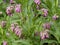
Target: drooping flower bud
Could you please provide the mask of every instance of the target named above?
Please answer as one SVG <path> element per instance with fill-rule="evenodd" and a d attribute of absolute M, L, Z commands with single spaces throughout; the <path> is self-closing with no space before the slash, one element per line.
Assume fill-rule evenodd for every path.
<path fill-rule="evenodd" d="M 18 27 L 20 26 L 16 26 L 15 30 L 15 34 L 20 37 L 22 32 L 21 33 L 22 30 Z"/>
<path fill-rule="evenodd" d="M 15 12 L 20 13 L 21 11 L 21 4 L 17 4 L 15 7 Z"/>
<path fill-rule="evenodd" d="M 38 5 L 41 3 L 40 0 L 34 0 L 34 2 Z"/>
<path fill-rule="evenodd" d="M 2 21 L 1 24 L 2 27 L 5 27 L 6 25 L 6 21 Z"/>
<path fill-rule="evenodd" d="M 14 6 L 9 6 L 8 8 L 7 6 L 6 13 L 10 16 L 12 16 L 12 13 Z"/>
<path fill-rule="evenodd" d="M 43 13 L 43 15 L 45 18 L 48 14 L 48 10 L 44 8 L 41 9 Z"/>
<path fill-rule="evenodd" d="M 14 23 L 13 25 L 12 23 L 10 28 L 13 32 L 15 28 L 15 27 Z"/>
<path fill-rule="evenodd" d="M 10 0 L 10 3 L 13 4 L 16 2 L 14 0 Z"/>
<path fill-rule="evenodd" d="M 43 30 L 45 31 L 41 31 L 40 34 L 40 38 L 43 40 L 47 38 L 49 38 L 49 33 L 48 35 L 49 30 Z"/>
<path fill-rule="evenodd" d="M 20 37 L 22 33 L 22 29 L 19 27 L 17 23 L 13 23 L 12 25 L 11 23 L 11 30 L 19 37 Z"/>
<path fill-rule="evenodd" d="M 52 18 L 54 19 L 52 20 L 56 20 L 60 17 L 59 16 L 55 14 Z"/>
<path fill-rule="evenodd" d="M 45 23 L 44 25 L 43 23 L 43 28 L 46 29 L 50 29 L 51 26 L 50 23 Z"/>
<path fill-rule="evenodd" d="M 10 7 L 7 7 L 6 12 L 10 17 L 12 14 L 11 9 L 10 11 Z"/>
<path fill-rule="evenodd" d="M 7 42 L 5 41 L 3 41 L 3 45 L 7 45 Z"/>

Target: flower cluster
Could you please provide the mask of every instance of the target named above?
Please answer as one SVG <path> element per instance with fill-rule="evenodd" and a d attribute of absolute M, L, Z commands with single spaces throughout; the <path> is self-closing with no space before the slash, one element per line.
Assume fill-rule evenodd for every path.
<path fill-rule="evenodd" d="M 16 24 L 11 24 L 11 25 L 10 29 L 19 37 L 20 37 L 22 33 L 22 29 L 17 25 L 19 24 L 14 23 Z"/>
<path fill-rule="evenodd" d="M 6 13 L 10 16 L 12 16 L 13 11 L 15 8 L 15 12 L 20 13 L 21 11 L 21 4 L 17 4 L 14 6 L 8 6 L 6 10 Z"/>
<path fill-rule="evenodd" d="M 50 23 L 44 23 L 43 26 L 44 29 L 50 29 L 51 26 Z"/>
<path fill-rule="evenodd" d="M 48 10 L 44 8 L 42 8 L 41 11 L 43 12 L 43 16 L 46 17 L 48 14 Z"/>
<path fill-rule="evenodd" d="M 0 3 L 1 7 L 0 5 L 0 22 L 1 20 L 0 25 L 0 31 L 1 29 L 0 34 L 0 38 L 1 40 L 0 41 L 1 45 L 15 45 L 13 44 L 18 45 L 24 45 L 22 44 L 26 45 L 24 44 L 29 45 L 27 44 L 32 45 L 39 45 L 40 43 L 43 45 L 49 45 L 49 42 L 46 41 L 53 41 L 51 42 L 52 44 L 50 45 L 53 45 L 56 41 L 57 43 L 60 42 L 59 38 L 60 39 L 59 33 L 60 29 L 59 31 L 60 27 L 59 29 L 60 25 L 60 21 L 58 20 L 60 20 L 59 16 L 60 12 L 60 8 L 59 10 L 60 6 L 59 8 L 57 1 L 59 0 L 55 1 L 57 0 L 53 0 L 53 2 L 50 0 L 2 0 L 4 1 L 1 0 Z M 56 2 L 57 4 L 58 5 L 55 4 Z M 22 43 L 19 42 L 23 41 L 22 42 Z M 44 43 L 41 43 L 42 41 Z M 58 36 L 58 40 L 57 38 Z M 45 44 L 46 43 L 48 44 Z"/>
<path fill-rule="evenodd" d="M 6 10 L 6 13 L 10 16 L 12 16 L 12 13 L 14 6 L 8 6 Z"/>
<path fill-rule="evenodd" d="M 48 38 L 49 38 L 49 33 L 48 35 L 49 30 L 44 30 L 40 32 L 40 36 L 42 40 Z"/>

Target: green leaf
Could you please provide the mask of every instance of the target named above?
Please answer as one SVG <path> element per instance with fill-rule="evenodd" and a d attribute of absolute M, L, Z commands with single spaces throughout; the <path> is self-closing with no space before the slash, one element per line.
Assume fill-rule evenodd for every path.
<path fill-rule="evenodd" d="M 21 45 L 21 43 L 25 45 L 31 45 L 28 40 L 17 40 L 13 42 L 16 43 L 20 43 Z"/>
<path fill-rule="evenodd" d="M 0 3 L 4 2 L 2 1 L 4 0 L 0 0 Z"/>
<path fill-rule="evenodd" d="M 53 40 L 49 40 L 45 39 L 47 40 L 43 40 L 39 43 L 41 44 L 48 43 L 52 44 L 50 43 L 57 43 L 57 41 Z"/>
<path fill-rule="evenodd" d="M 1 26 L 0 27 L 0 33 L 3 34 L 3 30 Z"/>

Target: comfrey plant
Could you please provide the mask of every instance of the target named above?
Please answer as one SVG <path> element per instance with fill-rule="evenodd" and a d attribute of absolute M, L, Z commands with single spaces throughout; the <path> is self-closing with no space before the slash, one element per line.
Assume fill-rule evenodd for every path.
<path fill-rule="evenodd" d="M 17 4 L 15 7 L 15 11 L 18 13 L 21 12 L 21 4 Z"/>
<path fill-rule="evenodd" d="M 34 2 L 38 5 L 41 3 L 40 0 L 34 0 Z"/>
<path fill-rule="evenodd" d="M 0 45 L 60 45 L 60 7 L 58 3 L 60 1 L 56 0 L 0 0 Z"/>
<path fill-rule="evenodd" d="M 43 13 L 43 15 L 45 18 L 48 14 L 48 10 L 43 8 L 41 9 Z"/>
<path fill-rule="evenodd" d="M 17 24 L 11 24 L 11 30 L 19 37 L 20 37 L 22 33 L 22 29 L 20 28 L 19 27 Z"/>
<path fill-rule="evenodd" d="M 5 41 L 3 41 L 3 45 L 7 45 L 7 42 Z"/>
<path fill-rule="evenodd" d="M 49 30 L 42 30 L 44 31 L 40 32 L 40 36 L 42 40 L 47 39 L 45 38 L 49 38 L 49 33 L 48 35 Z"/>
<path fill-rule="evenodd" d="M 9 6 L 8 8 L 7 6 L 6 13 L 10 16 L 12 16 L 12 12 L 14 7 L 13 6 Z"/>

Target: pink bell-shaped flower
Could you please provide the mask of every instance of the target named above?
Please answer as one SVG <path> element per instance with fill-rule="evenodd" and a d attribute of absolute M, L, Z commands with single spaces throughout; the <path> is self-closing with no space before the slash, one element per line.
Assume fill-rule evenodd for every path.
<path fill-rule="evenodd" d="M 17 4 L 15 7 L 15 12 L 20 13 L 21 11 L 21 4 Z"/>
<path fill-rule="evenodd" d="M 41 3 L 40 0 L 34 0 L 34 2 L 38 5 Z"/>
<path fill-rule="evenodd" d="M 3 41 L 3 45 L 7 45 L 7 42 L 5 41 Z"/>

